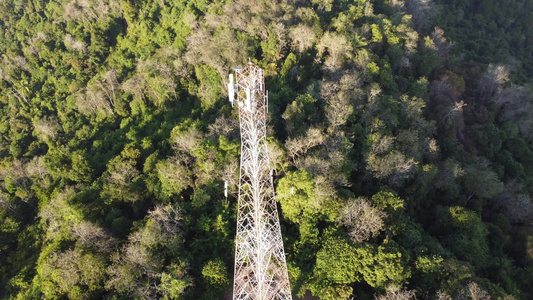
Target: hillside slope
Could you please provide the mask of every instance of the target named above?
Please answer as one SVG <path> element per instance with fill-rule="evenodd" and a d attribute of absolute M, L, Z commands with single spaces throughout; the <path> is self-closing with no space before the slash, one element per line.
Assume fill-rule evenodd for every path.
<path fill-rule="evenodd" d="M 220 299 L 231 290 L 240 147 L 237 111 L 226 101 L 228 72 L 250 60 L 264 68 L 269 96 L 269 146 L 293 295 L 301 297 L 307 292 L 322 299 L 431 299 L 532 299 L 533 249 L 533 128 L 530 67 L 529 0 L 484 1 L 376 0 L 266 0 L 262 1 L 100 0 L 4 0 L 0 5 L 0 299 Z M 224 197 L 224 181 L 229 182 L 229 198 Z"/>

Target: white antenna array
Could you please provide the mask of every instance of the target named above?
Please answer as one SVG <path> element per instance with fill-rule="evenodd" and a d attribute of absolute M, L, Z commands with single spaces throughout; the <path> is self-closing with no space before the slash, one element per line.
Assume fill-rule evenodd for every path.
<path fill-rule="evenodd" d="M 274 193 L 272 171 L 270 167 L 267 149 L 266 130 L 267 98 L 264 91 L 264 78 L 262 69 L 250 63 L 245 68 L 235 68 L 236 80 L 235 85 L 230 74 L 228 87 L 229 99 L 233 106 L 234 100 L 238 103 L 241 135 L 241 154 L 237 225 L 236 239 L 233 299 L 265 300 L 274 299 L 292 299 L 276 203 Z"/>
<path fill-rule="evenodd" d="M 233 74 L 230 74 L 229 77 L 228 90 L 229 100 L 233 108 L 234 99 L 237 86 L 234 82 L 233 78 Z"/>
<path fill-rule="evenodd" d="M 224 183 L 224 195 L 226 199 L 228 195 L 228 184 L 226 180 Z"/>

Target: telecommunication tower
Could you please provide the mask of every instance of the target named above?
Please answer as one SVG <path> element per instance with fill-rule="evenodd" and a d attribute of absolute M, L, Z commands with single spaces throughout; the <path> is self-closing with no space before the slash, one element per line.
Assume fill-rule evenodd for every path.
<path fill-rule="evenodd" d="M 274 193 L 272 174 L 269 162 L 266 135 L 267 97 L 265 93 L 263 70 L 250 63 L 243 68 L 235 68 L 236 79 L 234 84 L 232 73 L 230 74 L 228 88 L 229 99 L 232 105 L 236 102 L 239 112 L 241 139 L 240 183 L 239 188 L 234 277 L 233 299 L 265 300 L 270 299 L 292 299 L 280 226 Z"/>

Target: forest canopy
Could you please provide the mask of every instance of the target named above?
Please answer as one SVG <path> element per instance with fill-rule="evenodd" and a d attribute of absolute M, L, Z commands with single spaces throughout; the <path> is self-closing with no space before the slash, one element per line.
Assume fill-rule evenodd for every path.
<path fill-rule="evenodd" d="M 231 295 L 239 171 L 240 139 L 238 114 L 226 98 L 229 71 L 250 61 L 264 69 L 269 96 L 268 145 L 293 297 L 309 295 L 322 299 L 533 299 L 533 103 L 532 92 L 533 0 L 268 0 L 256 1 L 234 0 L 5 0 L 0 2 L 0 287 L 0 299 L 222 299 Z M 224 182 L 230 192 L 224 197 Z"/>

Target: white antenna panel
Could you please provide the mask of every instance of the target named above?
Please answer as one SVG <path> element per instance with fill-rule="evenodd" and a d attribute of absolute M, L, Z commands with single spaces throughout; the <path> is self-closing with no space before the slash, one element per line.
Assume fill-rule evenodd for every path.
<path fill-rule="evenodd" d="M 233 80 L 233 74 L 231 74 L 229 75 L 228 92 L 229 100 L 233 108 L 234 99 L 235 95 L 235 86 Z"/>
<path fill-rule="evenodd" d="M 224 183 L 224 194 L 227 199 L 228 191 L 228 184 L 226 180 Z"/>
<path fill-rule="evenodd" d="M 250 113 L 251 111 L 251 91 L 248 87 L 246 90 L 246 96 L 245 105 L 246 111 L 247 109 Z"/>

